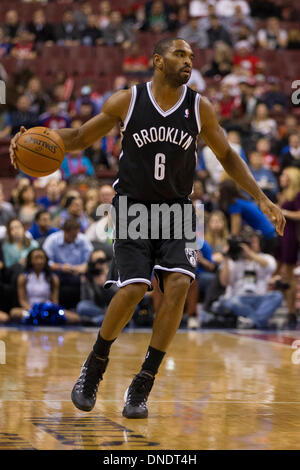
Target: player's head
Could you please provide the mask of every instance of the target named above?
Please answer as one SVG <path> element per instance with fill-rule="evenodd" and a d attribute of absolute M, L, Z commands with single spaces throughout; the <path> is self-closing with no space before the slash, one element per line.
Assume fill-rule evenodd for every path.
<path fill-rule="evenodd" d="M 194 55 L 190 45 L 184 40 L 180 38 L 166 38 L 159 41 L 154 47 L 153 56 L 154 70 L 156 74 L 160 74 L 172 86 L 177 87 L 188 82 L 190 78 L 192 67 L 192 62 Z"/>

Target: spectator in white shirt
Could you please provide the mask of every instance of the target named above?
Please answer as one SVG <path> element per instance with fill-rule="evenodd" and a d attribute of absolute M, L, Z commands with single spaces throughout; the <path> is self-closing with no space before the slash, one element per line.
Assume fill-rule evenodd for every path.
<path fill-rule="evenodd" d="M 286 48 L 288 43 L 288 35 L 286 31 L 280 28 L 280 24 L 279 20 L 275 17 L 271 17 L 267 19 L 267 24 L 265 29 L 260 29 L 257 35 L 258 45 L 263 48 L 267 49 L 271 49 Z"/>
<path fill-rule="evenodd" d="M 232 17 L 235 13 L 235 9 L 237 5 L 239 5 L 244 15 L 249 15 L 250 13 L 250 9 L 248 3 L 244 0 L 219 0 L 216 5 L 216 14 L 221 17 Z"/>

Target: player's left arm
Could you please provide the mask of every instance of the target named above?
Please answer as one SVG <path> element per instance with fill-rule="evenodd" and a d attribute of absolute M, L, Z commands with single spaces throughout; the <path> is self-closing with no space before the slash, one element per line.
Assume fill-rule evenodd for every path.
<path fill-rule="evenodd" d="M 261 209 L 270 219 L 274 224 L 278 233 L 282 236 L 284 231 L 285 219 L 280 208 L 270 201 L 257 184 L 247 165 L 239 155 L 231 148 L 219 123 L 214 109 L 210 102 L 205 98 L 201 97 L 199 108 L 201 124 L 201 129 L 200 136 L 204 141 L 212 150 L 220 162 L 224 169 L 233 180 L 253 197 Z"/>

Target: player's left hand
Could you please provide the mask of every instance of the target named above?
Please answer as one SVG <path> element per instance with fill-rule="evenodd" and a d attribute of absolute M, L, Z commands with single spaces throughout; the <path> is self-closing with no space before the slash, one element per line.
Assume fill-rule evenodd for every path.
<path fill-rule="evenodd" d="M 9 150 L 11 165 L 17 170 L 18 168 L 16 160 L 15 152 L 16 148 L 16 143 L 21 134 L 24 134 L 22 133 L 26 132 L 26 128 L 23 126 L 21 126 L 20 130 L 11 140 Z"/>
<path fill-rule="evenodd" d="M 283 236 L 285 224 L 286 224 L 286 221 L 281 209 L 276 205 L 270 201 L 267 197 L 265 197 L 258 201 L 259 206 L 262 211 L 271 221 L 274 225 L 276 229 L 276 230 L 280 236 Z"/>

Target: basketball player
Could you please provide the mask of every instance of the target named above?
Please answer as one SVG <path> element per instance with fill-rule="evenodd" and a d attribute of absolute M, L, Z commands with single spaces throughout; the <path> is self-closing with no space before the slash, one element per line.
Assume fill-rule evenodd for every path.
<path fill-rule="evenodd" d="M 116 195 L 113 202 L 118 219 L 119 200 L 121 196 L 128 196 L 128 206 L 134 203 L 143 203 L 192 204 L 187 197 L 192 191 L 197 140 L 200 136 L 216 155 L 227 173 L 256 200 L 263 212 L 273 221 L 279 234 L 283 234 L 285 220 L 280 209 L 269 200 L 259 188 L 245 163 L 229 145 L 219 124 L 214 110 L 210 102 L 185 85 L 191 76 L 193 52 L 189 44 L 181 39 L 163 39 L 156 44 L 153 55 L 154 74 L 151 82 L 137 85 L 130 89 L 117 91 L 104 104 L 99 114 L 77 129 L 62 129 L 57 131 L 63 140 L 66 151 L 85 149 L 106 135 L 116 124 L 120 123 L 123 136 L 118 178 L 114 184 Z M 146 403 L 160 365 L 181 321 L 185 301 L 191 282 L 195 277 L 195 265 L 192 258 L 186 255 L 186 241 L 183 235 L 182 239 L 123 239 L 116 237 L 114 249 L 117 277 L 108 279 L 108 284 L 116 283 L 120 288 L 111 301 L 94 346 L 83 366 L 79 377 L 72 391 L 71 397 L 74 404 L 79 410 L 90 411 L 94 407 L 99 384 L 107 367 L 111 345 L 131 318 L 135 308 L 151 285 L 151 276 L 153 268 L 164 292 L 163 301 L 155 317 L 150 345 L 140 371 L 129 386 L 123 416 L 127 418 L 146 418 L 148 414 Z M 14 164 L 14 151 L 17 135 L 11 145 L 11 159 Z"/>

